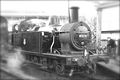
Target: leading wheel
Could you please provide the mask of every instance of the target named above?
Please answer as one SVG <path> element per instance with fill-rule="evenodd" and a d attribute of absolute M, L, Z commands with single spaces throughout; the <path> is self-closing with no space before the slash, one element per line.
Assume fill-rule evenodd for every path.
<path fill-rule="evenodd" d="M 64 75 L 65 69 L 64 65 L 60 64 L 59 65 L 57 61 L 54 61 L 54 66 L 55 72 L 59 75 Z"/>
<path fill-rule="evenodd" d="M 59 64 L 57 64 L 55 68 L 56 73 L 60 75 L 64 75 L 64 66 Z"/>

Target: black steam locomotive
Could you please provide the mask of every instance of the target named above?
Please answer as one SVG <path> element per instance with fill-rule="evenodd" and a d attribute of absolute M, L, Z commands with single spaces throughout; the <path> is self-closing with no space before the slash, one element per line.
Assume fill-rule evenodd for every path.
<path fill-rule="evenodd" d="M 87 47 L 88 43 L 92 42 L 91 41 L 91 32 L 90 28 L 86 23 L 82 22 L 74 22 L 66 24 L 59 30 L 61 31 L 57 31 L 54 27 L 52 31 L 42 31 L 42 29 L 41 27 L 38 29 L 34 31 L 29 31 L 23 30 L 21 23 L 18 27 L 20 27 L 19 28 L 18 32 L 13 32 L 12 37 L 12 45 L 16 47 L 18 47 L 18 46 L 22 48 L 23 55 L 25 56 L 26 60 L 45 67 L 50 70 L 54 70 L 57 74 L 62 75 L 69 73 L 70 76 L 73 72 L 78 72 L 83 73 L 81 72 L 90 73 L 95 73 L 96 69 L 96 63 L 94 62 L 98 61 L 98 55 L 95 55 L 88 50 Z"/>

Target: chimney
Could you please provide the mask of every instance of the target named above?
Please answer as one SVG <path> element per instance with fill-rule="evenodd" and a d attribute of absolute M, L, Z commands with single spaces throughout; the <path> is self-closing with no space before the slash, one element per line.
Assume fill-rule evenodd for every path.
<path fill-rule="evenodd" d="M 70 19 L 70 23 L 77 22 L 78 22 L 79 16 L 79 15 L 78 11 L 79 7 L 73 7 L 69 8 L 71 9 Z"/>

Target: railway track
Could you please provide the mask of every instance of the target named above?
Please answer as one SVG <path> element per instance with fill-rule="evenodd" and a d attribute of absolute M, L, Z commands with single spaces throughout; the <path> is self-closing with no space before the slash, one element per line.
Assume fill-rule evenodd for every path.
<path fill-rule="evenodd" d="M 26 64 L 22 66 L 20 70 L 14 69 L 15 70 L 10 70 L 12 69 L 5 66 L 7 65 L 3 64 L 2 64 L 0 68 L 1 73 L 0 71 L 1 77 L 0 79 L 3 80 L 70 80 L 68 78 L 62 77 L 55 74 L 51 72 L 40 68 L 36 65 L 37 66 L 30 64 Z"/>
<path fill-rule="evenodd" d="M 92 76 L 91 76 L 84 74 L 72 74 L 74 75 L 70 77 L 66 76 L 58 76 L 55 72 L 47 70 L 43 68 L 39 68 L 41 67 L 38 65 L 36 65 L 31 63 L 26 65 L 30 67 L 29 68 L 34 70 L 35 72 L 37 69 L 37 75 L 41 74 L 41 71 L 43 71 L 43 75 L 45 75 L 47 76 L 44 76 L 45 77 L 48 76 L 46 77 L 50 78 L 46 80 L 52 79 L 50 80 L 120 80 L 114 76 L 113 77 L 113 73 L 111 74 L 106 70 L 108 72 L 103 73 L 102 71 L 98 69 L 96 74 Z M 33 74 L 31 73 L 31 75 L 35 75 Z M 45 80 L 43 78 L 41 79 Z M 98 67 L 100 67 L 99 65 Z M 27 70 L 26 68 L 25 70 Z"/>
<path fill-rule="evenodd" d="M 7 77 L 7 78 L 14 80 L 27 80 L 25 79 L 30 80 L 120 80 L 115 78 L 116 77 L 111 77 L 111 75 L 105 73 L 99 72 L 95 75 L 91 77 L 92 76 L 88 76 L 85 74 L 73 74 L 73 76 L 69 77 L 63 76 L 59 76 L 55 73 L 47 70 L 43 68 L 40 68 L 40 66 L 30 63 L 28 63 L 24 65 L 23 66 L 21 69 L 22 70 L 11 70 L 6 67 L 4 66 L 6 65 L 2 65 L 0 69 L 1 73 L 6 75 Z M 6 77 L 4 76 L 2 78 L 4 77 L 5 79 L 1 79 L 3 80 L 7 80 L 6 79 Z"/>

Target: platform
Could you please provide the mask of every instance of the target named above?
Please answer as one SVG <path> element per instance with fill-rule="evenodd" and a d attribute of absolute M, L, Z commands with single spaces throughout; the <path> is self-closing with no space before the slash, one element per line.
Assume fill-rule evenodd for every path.
<path fill-rule="evenodd" d="M 120 57 L 115 58 L 117 59 L 110 59 L 109 62 L 110 63 L 98 62 L 98 65 L 102 65 L 100 66 L 104 67 L 117 74 L 120 75 L 120 58 L 119 60 Z"/>

